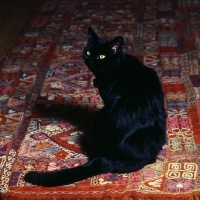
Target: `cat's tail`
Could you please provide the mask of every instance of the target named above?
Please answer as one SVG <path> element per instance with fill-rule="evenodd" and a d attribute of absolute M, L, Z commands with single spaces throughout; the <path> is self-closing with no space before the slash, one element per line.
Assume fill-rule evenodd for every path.
<path fill-rule="evenodd" d="M 46 172 L 36 172 L 32 171 L 27 173 L 24 178 L 25 181 L 35 185 L 49 187 L 59 186 L 71 184 L 99 174 L 102 173 L 102 158 L 96 158 L 92 160 L 91 160 L 84 164 L 76 167 L 74 168 L 66 169 L 58 171 Z"/>

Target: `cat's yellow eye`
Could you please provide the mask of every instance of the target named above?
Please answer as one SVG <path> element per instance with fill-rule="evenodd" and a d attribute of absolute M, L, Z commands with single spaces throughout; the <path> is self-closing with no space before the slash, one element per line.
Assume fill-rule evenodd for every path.
<path fill-rule="evenodd" d="M 87 51 L 86 53 L 89 57 L 91 55 L 90 51 Z"/>
<path fill-rule="evenodd" d="M 103 59 L 107 56 L 103 55 L 100 55 L 99 58 L 101 59 Z"/>

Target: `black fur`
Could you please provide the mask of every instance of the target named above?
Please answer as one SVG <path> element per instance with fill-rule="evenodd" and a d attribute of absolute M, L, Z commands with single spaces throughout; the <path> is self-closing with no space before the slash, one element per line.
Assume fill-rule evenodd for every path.
<path fill-rule="evenodd" d="M 83 57 L 87 66 L 95 74 L 94 86 L 98 88 L 101 96 L 104 102 L 104 106 L 97 115 L 95 120 L 93 129 L 94 139 L 94 150 L 87 163 L 78 167 L 59 171 L 39 173 L 35 172 L 30 172 L 26 174 L 24 179 L 28 182 L 38 185 L 45 186 L 56 186 L 70 184 L 74 182 L 83 180 L 92 176 L 107 172 L 120 173 L 127 173 L 139 170 L 146 165 L 156 161 L 156 157 L 162 147 L 166 142 L 166 114 L 164 108 L 164 102 L 162 88 L 155 71 L 145 66 L 135 57 L 124 53 L 122 49 L 123 43 L 123 37 L 120 36 L 115 38 L 110 42 L 98 37 L 91 27 L 88 28 L 88 41 L 83 53 Z"/>

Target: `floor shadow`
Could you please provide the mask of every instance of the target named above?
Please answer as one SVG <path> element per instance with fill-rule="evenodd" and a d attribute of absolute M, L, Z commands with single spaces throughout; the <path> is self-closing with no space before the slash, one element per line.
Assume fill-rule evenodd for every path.
<path fill-rule="evenodd" d="M 63 120 L 71 122 L 74 125 L 78 126 L 84 133 L 85 134 L 80 137 L 80 142 L 81 148 L 85 154 L 89 157 L 91 156 L 93 147 L 93 122 L 96 116 L 99 111 L 97 110 L 93 110 L 86 107 L 67 105 L 53 105 L 49 106 L 45 105 L 36 105 L 32 117 L 40 116 L 45 117 L 58 117 L 62 119 Z"/>

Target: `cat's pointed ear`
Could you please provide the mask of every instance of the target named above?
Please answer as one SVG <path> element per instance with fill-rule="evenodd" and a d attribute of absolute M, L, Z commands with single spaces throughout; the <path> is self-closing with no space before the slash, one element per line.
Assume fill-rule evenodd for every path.
<path fill-rule="evenodd" d="M 94 31 L 91 27 L 90 25 L 88 28 L 88 42 L 90 42 L 98 39 L 98 37 Z"/>
<path fill-rule="evenodd" d="M 111 50 L 113 53 L 114 54 L 121 52 L 123 44 L 124 44 L 124 40 L 122 36 L 117 36 L 119 37 L 115 37 L 111 42 Z"/>

